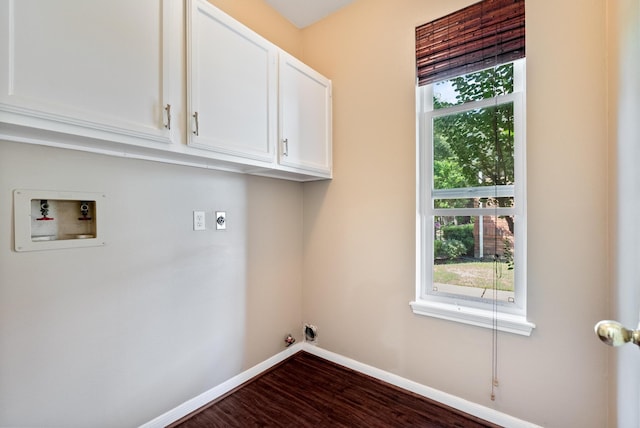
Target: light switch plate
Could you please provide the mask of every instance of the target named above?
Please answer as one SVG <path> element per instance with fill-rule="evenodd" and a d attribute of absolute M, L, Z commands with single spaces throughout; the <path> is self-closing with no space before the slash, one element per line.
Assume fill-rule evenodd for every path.
<path fill-rule="evenodd" d="M 193 230 L 195 231 L 199 231 L 206 230 L 205 213 L 204 211 L 193 211 Z"/>

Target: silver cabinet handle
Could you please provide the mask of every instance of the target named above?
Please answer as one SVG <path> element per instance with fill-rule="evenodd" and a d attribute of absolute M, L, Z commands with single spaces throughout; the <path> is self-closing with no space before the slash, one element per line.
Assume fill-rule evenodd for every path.
<path fill-rule="evenodd" d="M 288 158 L 288 139 L 286 138 L 282 140 L 283 144 L 283 156 L 287 156 Z"/>
<path fill-rule="evenodd" d="M 169 104 L 167 104 L 164 109 L 165 110 L 167 119 L 165 127 L 166 128 L 169 130 L 171 130 L 171 105 Z"/>
<path fill-rule="evenodd" d="M 195 128 L 193 132 L 197 137 L 199 134 L 199 125 L 198 112 L 195 112 L 193 115 L 193 116 L 195 120 Z"/>

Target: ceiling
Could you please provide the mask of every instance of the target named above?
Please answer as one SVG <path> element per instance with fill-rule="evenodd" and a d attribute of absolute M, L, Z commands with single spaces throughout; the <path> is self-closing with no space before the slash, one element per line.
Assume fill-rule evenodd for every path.
<path fill-rule="evenodd" d="M 355 0 L 264 0 L 271 6 L 282 15 L 299 28 L 303 28 L 316 22 L 345 6 L 353 2 Z"/>

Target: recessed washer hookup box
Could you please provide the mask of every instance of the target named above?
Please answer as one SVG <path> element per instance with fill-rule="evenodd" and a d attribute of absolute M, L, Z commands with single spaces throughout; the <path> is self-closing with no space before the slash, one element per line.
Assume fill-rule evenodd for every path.
<path fill-rule="evenodd" d="M 16 189 L 14 193 L 15 251 L 19 252 L 71 248 L 100 246 L 105 245 L 102 226 L 103 208 L 107 197 L 101 192 L 86 192 Z"/>

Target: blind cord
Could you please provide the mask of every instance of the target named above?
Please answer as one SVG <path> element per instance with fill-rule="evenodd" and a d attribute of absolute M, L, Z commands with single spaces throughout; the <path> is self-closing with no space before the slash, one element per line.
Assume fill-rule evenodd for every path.
<path fill-rule="evenodd" d="M 497 95 L 498 87 L 495 69 L 494 67 L 493 80 L 493 95 L 495 100 L 493 113 L 494 141 L 495 146 L 494 157 L 494 175 L 493 182 L 495 191 L 494 210 L 494 251 L 493 288 L 493 298 L 492 307 L 493 311 L 492 328 L 492 368 L 491 391 L 491 400 L 495 402 L 496 396 L 496 389 L 499 385 L 498 374 L 498 282 L 502 275 L 500 259 L 498 252 L 498 236 L 499 232 L 498 219 L 498 210 L 499 204 L 497 183 L 499 172 L 498 145 L 500 144 L 498 126 L 498 100 Z M 494 31 L 497 35 L 498 29 L 494 27 Z M 496 52 L 495 60 L 497 64 L 498 59 Z"/>

